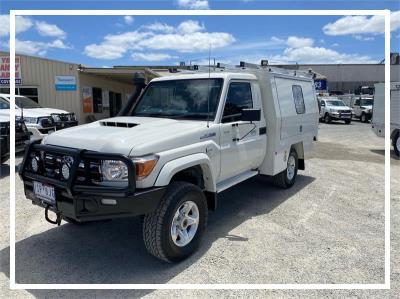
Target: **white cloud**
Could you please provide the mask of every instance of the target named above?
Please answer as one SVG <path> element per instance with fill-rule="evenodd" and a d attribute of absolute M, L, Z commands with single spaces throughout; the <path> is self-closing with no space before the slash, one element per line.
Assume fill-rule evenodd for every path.
<path fill-rule="evenodd" d="M 168 54 L 160 53 L 133 53 L 130 57 L 134 60 L 154 61 L 161 61 L 165 60 L 178 59 L 178 56 L 173 56 Z"/>
<path fill-rule="evenodd" d="M 326 24 L 323 28 L 323 32 L 328 35 L 339 36 L 337 35 L 371 34 L 379 34 L 384 33 L 384 16 L 345 16 L 332 23 Z M 400 11 L 396 11 L 391 13 L 391 31 L 394 31 L 400 28 Z"/>
<path fill-rule="evenodd" d="M 152 31 L 157 31 L 167 33 L 171 33 L 175 31 L 175 28 L 172 26 L 165 24 L 166 23 L 154 22 L 156 23 L 151 23 L 153 24 L 143 26 L 143 28 Z"/>
<path fill-rule="evenodd" d="M 362 56 L 358 54 L 350 54 L 340 53 L 334 50 L 322 47 L 318 47 L 304 46 L 306 47 L 292 48 L 286 48 L 282 54 L 273 56 L 271 60 L 276 61 L 279 63 L 307 63 L 311 64 L 324 63 L 376 63 L 377 61 L 366 55 Z"/>
<path fill-rule="evenodd" d="M 293 48 L 297 48 L 306 47 L 306 46 L 310 47 L 314 44 L 314 40 L 310 38 L 306 38 L 293 36 L 291 36 L 287 38 L 286 43 L 289 47 Z"/>
<path fill-rule="evenodd" d="M 16 39 L 16 43 L 15 45 L 17 54 L 18 53 L 20 53 L 32 55 L 45 55 L 49 49 L 69 49 L 72 47 L 65 45 L 63 41 L 59 39 L 57 39 L 52 42 L 42 42 L 26 40 L 20 40 Z"/>
<path fill-rule="evenodd" d="M 35 23 L 35 27 L 38 32 L 41 36 L 46 36 L 53 37 L 62 38 L 62 39 L 66 37 L 66 33 L 56 25 L 47 23 L 47 22 L 42 21 L 38 21 Z"/>
<path fill-rule="evenodd" d="M 212 49 L 222 48 L 233 43 L 235 39 L 231 34 L 222 32 L 206 32 L 204 25 L 200 25 L 198 22 L 189 20 L 180 23 L 176 28 L 165 24 L 157 23 L 143 27 L 143 31 L 138 30 L 119 34 L 105 36 L 102 42 L 98 44 L 90 44 L 85 47 L 85 54 L 91 57 L 101 59 L 112 59 L 121 58 L 127 52 L 131 50 L 171 50 L 183 53 L 189 53 L 207 51 L 211 45 Z"/>
<path fill-rule="evenodd" d="M 21 16 L 17 16 L 16 19 L 15 27 L 16 34 L 27 31 L 29 29 L 33 26 L 33 23 L 31 19 L 27 17 Z M 7 36 L 9 35 L 10 29 L 10 20 L 9 15 L 0 15 L 0 25 L 1 23 L 0 30 L 0 37 Z"/>
<path fill-rule="evenodd" d="M 204 24 L 201 24 L 197 21 L 190 20 L 180 23 L 177 29 L 177 31 L 183 34 L 188 34 L 196 32 L 202 31 L 205 29 Z"/>
<path fill-rule="evenodd" d="M 207 0 L 177 0 L 178 6 L 183 9 L 209 9 L 209 4 Z"/>
<path fill-rule="evenodd" d="M 124 16 L 124 22 L 129 25 L 130 23 L 131 25 L 134 21 L 134 18 L 132 16 L 126 15 L 128 16 Z"/>
<path fill-rule="evenodd" d="M 363 41 L 373 41 L 375 38 L 373 36 L 369 36 L 365 37 L 362 35 L 353 35 L 353 36 L 356 40 Z"/>

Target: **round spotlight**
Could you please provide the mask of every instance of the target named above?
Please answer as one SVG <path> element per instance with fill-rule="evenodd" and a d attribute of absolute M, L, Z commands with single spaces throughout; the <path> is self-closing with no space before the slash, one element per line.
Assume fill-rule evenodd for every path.
<path fill-rule="evenodd" d="M 65 180 L 68 180 L 70 176 L 70 170 L 68 165 L 64 163 L 62 166 L 61 171 L 62 175 Z"/>
<path fill-rule="evenodd" d="M 38 172 L 39 168 L 38 158 L 37 157 L 33 157 L 31 161 L 31 167 L 34 172 Z"/>

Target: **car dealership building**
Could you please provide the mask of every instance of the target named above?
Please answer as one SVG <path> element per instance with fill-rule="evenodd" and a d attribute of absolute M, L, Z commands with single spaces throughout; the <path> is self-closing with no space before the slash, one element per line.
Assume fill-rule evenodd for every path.
<path fill-rule="evenodd" d="M 44 107 L 57 108 L 75 113 L 80 123 L 84 123 L 116 115 L 121 107 L 125 104 L 129 95 L 134 91 L 133 76 L 135 72 L 142 72 L 148 80 L 154 77 L 168 75 L 171 66 L 120 66 L 109 68 L 97 68 L 87 67 L 80 64 L 47 59 L 43 58 L 16 54 L 16 94 L 24 95 L 36 101 Z M 340 90 L 344 92 L 353 92 L 359 85 L 371 85 L 375 83 L 384 81 L 384 64 L 321 64 L 305 65 L 298 64 L 281 66 L 285 68 L 311 70 L 325 76 L 329 90 Z M 0 51 L 0 93 L 9 93 L 9 53 Z M 397 54 L 391 63 L 391 81 L 400 81 L 400 66 Z"/>

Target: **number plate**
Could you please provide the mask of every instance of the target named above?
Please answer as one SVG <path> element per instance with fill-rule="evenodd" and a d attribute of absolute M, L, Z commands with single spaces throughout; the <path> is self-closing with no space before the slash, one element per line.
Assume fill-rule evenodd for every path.
<path fill-rule="evenodd" d="M 55 203 L 56 198 L 55 197 L 55 191 L 54 187 L 47 185 L 43 184 L 39 182 L 34 181 L 34 192 L 35 196 L 45 201 L 50 204 L 54 205 Z"/>

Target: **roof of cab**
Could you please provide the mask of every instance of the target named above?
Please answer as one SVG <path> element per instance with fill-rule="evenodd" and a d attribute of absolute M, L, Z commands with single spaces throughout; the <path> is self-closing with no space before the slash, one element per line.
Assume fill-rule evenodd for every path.
<path fill-rule="evenodd" d="M 174 80 L 197 79 L 219 78 L 226 79 L 250 80 L 255 80 L 258 78 L 254 75 L 249 73 L 223 72 L 209 72 L 211 73 L 205 72 L 183 72 L 181 73 L 176 73 L 176 74 L 163 77 L 159 77 L 152 80 L 152 82 L 163 81 Z"/>

